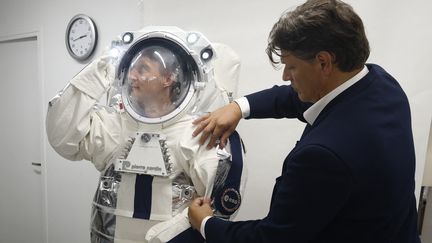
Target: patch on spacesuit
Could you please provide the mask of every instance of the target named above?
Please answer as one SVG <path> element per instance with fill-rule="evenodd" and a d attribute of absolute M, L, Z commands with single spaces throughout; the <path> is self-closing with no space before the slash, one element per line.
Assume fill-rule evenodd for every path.
<path fill-rule="evenodd" d="M 220 210 L 223 212 L 230 215 L 231 214 L 235 212 L 239 207 L 241 203 L 241 196 L 237 189 L 231 188 L 226 188 L 222 193 L 220 199 L 220 204 L 224 210 Z"/>

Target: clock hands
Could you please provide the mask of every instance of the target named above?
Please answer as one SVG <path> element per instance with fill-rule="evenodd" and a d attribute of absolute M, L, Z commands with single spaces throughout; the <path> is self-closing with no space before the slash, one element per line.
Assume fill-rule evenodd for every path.
<path fill-rule="evenodd" d="M 72 41 L 76 41 L 83 38 L 87 36 L 87 34 L 85 34 L 75 39 L 72 39 Z"/>

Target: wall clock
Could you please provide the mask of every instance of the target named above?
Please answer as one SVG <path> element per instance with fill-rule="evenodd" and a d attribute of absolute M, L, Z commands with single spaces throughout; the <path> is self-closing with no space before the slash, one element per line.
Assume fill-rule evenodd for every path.
<path fill-rule="evenodd" d="M 91 18 L 86 15 L 82 14 L 78 14 L 73 17 L 68 24 L 65 37 L 66 45 L 68 51 L 72 57 L 79 61 L 83 61 L 89 58 L 94 51 L 96 47 L 97 41 L 97 31 L 96 26 L 94 22 Z"/>

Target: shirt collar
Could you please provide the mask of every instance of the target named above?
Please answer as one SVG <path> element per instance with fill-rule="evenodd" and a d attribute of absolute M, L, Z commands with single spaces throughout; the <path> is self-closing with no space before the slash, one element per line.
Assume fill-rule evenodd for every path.
<path fill-rule="evenodd" d="M 338 95 L 360 80 L 361 79 L 370 71 L 368 69 L 365 65 L 362 70 L 350 79 L 343 83 L 335 89 L 330 92 L 320 99 L 310 107 L 303 113 L 303 116 L 308 123 L 308 124 L 313 125 L 313 124 L 320 113 L 331 100 L 332 100 Z"/>

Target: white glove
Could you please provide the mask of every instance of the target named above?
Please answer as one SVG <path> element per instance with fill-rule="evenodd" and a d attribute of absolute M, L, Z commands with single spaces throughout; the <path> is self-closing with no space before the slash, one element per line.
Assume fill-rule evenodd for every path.
<path fill-rule="evenodd" d="M 112 62 L 112 56 L 104 54 L 94 60 L 75 76 L 70 82 L 74 86 L 94 99 L 99 100 L 102 96 L 109 88 L 111 84 L 114 80 L 115 72 L 115 68 Z"/>

